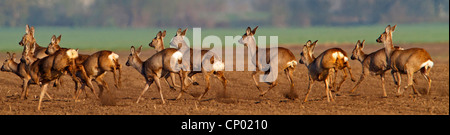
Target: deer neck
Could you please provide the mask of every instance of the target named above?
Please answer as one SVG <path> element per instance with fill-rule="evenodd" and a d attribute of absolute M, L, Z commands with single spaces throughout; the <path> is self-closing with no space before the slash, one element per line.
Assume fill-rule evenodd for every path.
<path fill-rule="evenodd" d="M 252 42 L 248 43 L 247 42 L 247 46 L 250 52 L 251 56 L 255 57 L 257 54 L 259 48 L 258 47 L 256 44 L 255 38 L 252 36 Z"/>
<path fill-rule="evenodd" d="M 314 62 L 316 58 L 315 59 L 314 55 L 306 55 L 305 57 L 306 61 L 305 62 L 306 66 L 308 66 L 314 63 Z"/>
<path fill-rule="evenodd" d="M 12 72 L 18 74 L 18 63 L 14 62 L 11 63 L 13 64 L 8 64 L 8 65 Z"/>
<path fill-rule="evenodd" d="M 388 40 L 383 43 L 385 48 L 386 55 L 388 60 L 390 60 L 392 54 L 395 50 L 392 40 L 392 38 L 389 38 Z"/>
<path fill-rule="evenodd" d="M 130 65 L 142 74 L 144 73 L 143 67 L 143 63 L 141 59 L 138 57 L 136 57 L 134 62 L 130 63 L 132 64 Z"/>
<path fill-rule="evenodd" d="M 358 61 L 362 62 L 361 63 L 369 56 L 362 51 L 360 51 L 360 57 L 361 59 L 358 58 Z"/>
<path fill-rule="evenodd" d="M 155 47 L 155 49 L 158 53 L 159 52 L 165 49 L 164 44 L 165 43 L 161 43 L 161 45 Z"/>

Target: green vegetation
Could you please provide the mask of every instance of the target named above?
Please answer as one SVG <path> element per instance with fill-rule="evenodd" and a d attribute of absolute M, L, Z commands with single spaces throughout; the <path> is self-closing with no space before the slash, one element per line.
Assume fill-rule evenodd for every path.
<path fill-rule="evenodd" d="M 35 35 L 38 43 L 42 46 L 47 46 L 52 35 L 62 35 L 61 46 L 72 48 L 78 48 L 84 50 L 92 50 L 107 49 L 112 50 L 123 49 L 127 49 L 132 45 L 142 45 L 147 46 L 150 41 L 154 38 L 157 32 L 165 29 L 159 28 L 125 29 L 117 28 L 80 28 L 58 27 L 36 27 L 36 31 Z M 335 44 L 348 43 L 353 43 L 358 40 L 365 40 L 369 44 L 375 44 L 375 40 L 383 31 L 386 25 L 373 25 L 369 26 L 343 27 L 320 27 L 298 28 L 275 28 L 259 27 L 256 36 L 278 36 L 279 45 L 303 44 L 308 40 L 319 40 L 320 43 L 331 43 Z M 394 42 L 399 43 L 422 43 L 449 42 L 449 23 L 440 24 L 399 24 L 395 32 L 394 38 Z M 25 32 L 25 26 L 16 28 L 0 28 L 0 51 L 19 51 L 23 48 L 18 45 L 18 43 Z M 244 34 L 246 27 L 240 28 L 232 28 L 228 29 L 224 28 L 202 28 L 202 37 L 213 35 L 220 37 L 224 45 L 225 36 L 240 36 Z M 165 45 L 168 46 L 171 39 L 175 34 L 177 28 L 168 28 L 165 40 Z M 192 28 L 190 27 L 187 33 L 187 36 L 192 44 Z"/>

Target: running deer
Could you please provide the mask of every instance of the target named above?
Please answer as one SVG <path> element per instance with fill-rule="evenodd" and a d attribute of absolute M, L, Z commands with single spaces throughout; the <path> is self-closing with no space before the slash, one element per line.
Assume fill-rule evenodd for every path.
<path fill-rule="evenodd" d="M 184 38 L 186 34 L 187 28 L 183 31 L 179 28 L 176 34 L 173 38 L 171 42 L 171 46 L 177 46 L 180 51 L 182 52 L 183 56 L 183 60 L 186 64 L 188 60 L 189 62 L 189 66 L 190 70 L 189 75 L 188 74 L 189 79 L 193 80 L 195 79 L 192 79 L 195 74 L 202 73 L 204 77 L 206 83 L 206 87 L 202 95 L 201 94 L 198 98 L 199 102 L 206 94 L 210 89 L 210 76 L 213 75 L 220 81 L 222 82 L 223 88 L 223 95 L 226 95 L 226 88 L 227 80 L 224 75 L 224 64 L 219 56 L 213 52 L 209 50 L 203 50 L 205 49 L 200 50 L 201 54 L 200 57 L 194 57 L 199 55 L 193 55 L 194 50 L 188 46 L 184 39 Z M 198 60 L 199 59 L 202 61 L 199 63 L 195 62 L 194 64 L 194 59 Z M 199 69 L 202 71 L 194 71 L 194 69 Z"/>
<path fill-rule="evenodd" d="M 40 110 L 40 108 L 44 94 L 46 95 L 49 82 L 58 79 L 64 72 L 67 68 L 71 69 L 74 65 L 74 61 L 78 56 L 78 50 L 70 49 L 60 49 L 60 50 L 51 55 L 47 56 L 42 59 L 38 59 L 31 54 L 22 56 L 22 61 L 26 62 L 26 68 L 32 80 L 41 86 L 41 92 L 39 101 L 38 110 Z M 71 71 L 72 75 L 74 75 L 74 71 Z M 32 52 L 32 48 L 30 51 Z M 33 62 L 31 61 L 36 60 Z M 71 77 L 75 78 L 74 76 Z"/>
<path fill-rule="evenodd" d="M 183 71 L 183 69 L 180 70 L 178 65 L 182 63 L 182 53 L 177 50 L 178 49 L 170 48 L 164 49 L 155 54 L 143 62 L 139 56 L 143 47 L 141 45 L 136 51 L 134 46 L 131 45 L 130 54 L 126 63 L 126 66 L 130 66 L 136 69 L 141 75 L 145 77 L 146 84 L 143 90 L 135 103 L 139 103 L 142 97 L 151 85 L 155 82 L 157 86 L 163 104 L 165 104 L 164 96 L 163 96 L 160 83 L 160 78 L 169 73 L 179 73 L 180 77 L 181 86 L 181 90 L 179 95 L 177 99 L 182 96 L 182 94 L 185 90 L 186 84 L 188 84 L 184 82 L 188 72 Z"/>
<path fill-rule="evenodd" d="M 1 68 L 1 71 L 6 72 L 11 72 L 15 74 L 20 77 L 23 81 L 22 88 L 23 88 L 21 94 L 20 99 L 26 99 L 28 95 L 28 85 L 33 84 L 37 84 L 35 83 L 30 81 L 31 78 L 25 67 L 26 66 L 24 62 L 17 63 L 16 60 L 16 54 L 14 53 L 11 55 L 8 51 L 7 54 L 7 58 L 4 62 Z M 47 94 L 46 94 L 48 98 L 53 99 Z"/>
<path fill-rule="evenodd" d="M 297 64 L 295 57 L 291 51 L 287 49 L 282 47 L 272 48 L 258 48 L 254 36 L 258 27 L 257 25 L 253 30 L 249 26 L 246 30 L 246 32 L 239 41 L 240 44 L 242 44 L 248 48 L 252 57 L 252 62 L 256 67 L 256 71 L 253 71 L 252 76 L 254 82 L 256 86 L 261 93 L 260 96 L 264 96 L 267 92 L 273 88 L 278 85 L 277 78 L 272 82 L 269 82 L 270 86 L 266 91 L 262 91 L 257 80 L 256 81 L 256 76 L 260 71 L 262 67 L 263 69 L 262 63 L 271 65 L 278 66 L 278 71 L 273 71 L 277 75 L 280 71 L 284 71 L 290 83 L 290 92 L 295 94 L 294 89 L 293 73 Z M 259 52 L 264 52 L 266 53 L 260 56 L 266 56 L 266 58 L 259 58 Z M 277 49 L 278 51 L 274 53 L 269 51 L 272 49 Z M 273 69 L 268 69 L 264 74 L 268 75 L 270 70 Z M 273 63 L 277 61 L 279 63 Z M 271 68 L 273 67 L 268 67 Z"/>
<path fill-rule="evenodd" d="M 430 79 L 429 73 L 434 64 L 433 60 L 427 51 L 422 48 L 412 48 L 404 50 L 395 50 L 392 39 L 392 34 L 395 30 L 396 26 L 395 24 L 392 28 L 389 24 L 385 29 L 385 30 L 376 41 L 379 43 L 383 43 L 385 48 L 386 60 L 389 66 L 391 67 L 392 71 L 391 73 L 396 75 L 398 83 L 396 81 L 397 87 L 397 92 L 400 96 L 402 93 L 400 90 L 401 78 L 401 74 L 407 74 L 407 84 L 404 88 L 404 92 L 408 87 L 412 86 L 413 93 L 419 96 L 422 95 L 414 88 L 414 72 L 420 71 L 428 83 L 427 95 L 430 93 L 431 81 L 431 77 Z"/>
<path fill-rule="evenodd" d="M 300 57 L 299 64 L 305 64 L 308 70 L 308 74 L 309 82 L 308 91 L 305 98 L 304 102 L 308 102 L 307 101 L 308 96 L 315 81 L 324 81 L 327 97 L 327 102 L 334 101 L 330 88 L 332 81 L 332 77 L 336 70 L 343 70 L 343 68 L 347 68 L 350 72 L 348 58 L 345 51 L 339 48 L 333 48 L 326 50 L 317 57 L 313 56 L 315 46 L 317 45 L 317 40 L 313 43 L 309 40 L 303 47 L 301 54 L 300 52 Z M 347 74 L 344 69 L 344 75 L 342 79 L 345 80 Z M 342 84 L 343 81 L 339 83 Z"/>
<path fill-rule="evenodd" d="M 85 60 L 89 57 L 89 55 L 83 54 L 78 54 L 78 56 L 75 60 L 75 67 L 73 67 L 75 71 L 77 78 L 82 79 L 81 71 L 83 65 L 82 65 Z M 45 52 L 47 55 L 51 55 L 61 49 L 61 48 L 59 45 L 59 43 L 61 39 L 61 34 L 57 39 L 55 35 L 53 35 L 51 42 L 48 46 Z M 83 89 L 81 90 L 84 90 L 85 83 L 84 85 L 81 81 L 82 80 L 75 79 L 73 77 L 73 80 L 75 84 L 75 90 L 74 99 L 77 100 L 79 95 L 81 91 L 77 91 L 79 90 L 79 84 L 82 84 Z M 67 69 L 67 71 L 71 70 L 73 69 Z M 64 48 L 62 49 L 66 49 L 68 48 Z M 71 73 L 69 72 L 68 72 L 69 74 Z M 60 80 L 59 78 L 58 80 Z"/>
<path fill-rule="evenodd" d="M 26 32 L 22 38 L 23 39 L 19 42 L 19 46 L 20 45 L 25 47 L 26 44 L 29 44 L 35 46 L 34 49 L 35 47 L 33 54 L 34 52 L 34 57 L 41 59 L 47 56 L 47 54 L 45 52 L 47 48 L 39 46 L 36 42 L 35 35 L 35 29 L 34 27 L 30 27 L 27 23 L 26 28 Z"/>
<path fill-rule="evenodd" d="M 164 29 L 164 32 L 159 31 L 156 36 L 156 37 L 152 39 L 152 40 L 149 44 L 149 46 L 155 49 L 157 53 L 165 49 L 164 44 L 164 39 L 166 35 L 166 31 Z M 177 88 L 181 87 L 175 83 L 175 75 L 174 73 L 170 73 L 164 76 L 165 80 L 165 81 L 169 86 L 172 90 L 175 90 L 175 87 L 179 87 Z M 170 77 L 173 84 L 173 85 L 170 84 L 168 80 L 168 77 Z"/>
<path fill-rule="evenodd" d="M 82 89 L 84 89 L 84 85 L 86 85 L 90 88 L 94 95 L 94 96 L 98 97 L 102 96 L 104 90 L 105 88 L 108 92 L 109 91 L 109 87 L 107 83 L 103 79 L 107 72 L 109 71 L 113 73 L 114 80 L 115 84 L 113 85 L 117 88 L 120 88 L 121 84 L 121 71 L 122 67 L 119 63 L 119 55 L 111 51 L 106 50 L 102 50 L 95 53 L 86 58 L 82 64 L 75 67 L 81 72 L 81 80 L 86 84 L 83 84 Z M 99 86 L 100 92 L 98 96 L 96 95 L 95 90 L 92 84 L 92 80 L 95 80 Z M 116 74 L 118 70 L 118 78 Z"/>
<path fill-rule="evenodd" d="M 352 89 L 351 92 L 353 93 L 359 85 L 369 73 L 371 73 L 375 75 L 379 75 L 381 78 L 383 93 L 383 97 L 387 97 L 387 95 L 385 89 L 385 83 L 384 79 L 386 70 L 387 71 L 391 69 L 390 68 L 387 64 L 386 59 L 385 49 L 383 48 L 369 54 L 365 54 L 363 51 L 365 42 L 365 40 L 362 41 L 358 40 L 356 45 L 352 52 L 351 60 L 358 60 L 362 65 L 362 72 L 360 78 L 356 84 Z M 395 49 L 398 50 L 403 50 L 403 48 L 396 46 Z M 393 75 L 394 79 L 395 81 L 395 77 Z"/>

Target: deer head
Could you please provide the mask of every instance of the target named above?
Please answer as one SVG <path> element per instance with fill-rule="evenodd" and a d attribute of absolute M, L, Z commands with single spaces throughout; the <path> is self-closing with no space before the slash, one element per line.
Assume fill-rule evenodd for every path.
<path fill-rule="evenodd" d="M 358 40 L 356 45 L 352 52 L 352 54 L 351 59 L 354 60 L 358 59 L 358 60 L 362 61 L 364 59 L 363 54 L 364 54 L 363 51 L 364 46 L 365 42 L 365 41 L 364 39 L 361 43 L 360 40 Z"/>
<path fill-rule="evenodd" d="M 304 46 L 301 53 L 300 52 L 300 57 L 301 57 L 299 61 L 300 64 L 309 64 L 314 58 L 313 54 L 314 52 L 315 47 L 318 41 L 317 39 L 314 43 L 313 42 L 312 44 L 310 39 L 309 42 L 308 40 L 305 46 L 304 44 Z"/>
<path fill-rule="evenodd" d="M 381 43 L 390 42 L 391 44 L 392 40 L 392 32 L 394 32 L 396 27 L 396 26 L 395 24 L 392 28 L 389 24 L 385 29 L 385 32 L 384 32 L 380 35 L 378 39 L 376 39 L 376 42 Z"/>
<path fill-rule="evenodd" d="M 164 49 L 164 43 L 163 39 L 164 39 L 166 35 L 166 31 L 164 29 L 164 32 L 159 31 L 156 36 L 149 44 L 150 47 L 155 48 L 158 52 Z"/>
<path fill-rule="evenodd" d="M 189 48 L 189 47 L 185 41 L 184 38 L 186 34 L 187 28 L 183 31 L 182 31 L 180 27 L 177 31 L 175 36 L 173 37 L 171 43 L 170 41 L 170 46 L 175 47 L 179 49 L 183 48 L 181 47 L 185 47 Z"/>
<path fill-rule="evenodd" d="M 35 30 L 34 27 L 30 27 L 27 23 L 26 27 L 26 31 L 24 32 L 26 32 L 19 43 L 19 45 L 23 46 L 27 44 L 32 44 L 36 43 L 36 41 L 34 37 Z"/>
<path fill-rule="evenodd" d="M 130 54 L 126 63 L 126 66 L 133 66 L 133 67 L 138 63 L 142 63 L 142 62 L 139 57 L 142 49 L 142 44 L 138 49 L 137 51 L 136 51 L 134 46 L 131 46 L 130 53 Z"/>
<path fill-rule="evenodd" d="M 11 72 L 14 70 L 12 69 L 11 68 L 11 64 L 12 66 L 15 62 L 16 58 L 15 59 L 16 55 L 14 52 L 12 55 L 8 52 L 7 53 L 7 58 L 3 63 L 2 68 L 1 66 L 1 71 Z"/>
<path fill-rule="evenodd" d="M 60 34 L 58 38 L 57 39 L 55 35 L 53 35 L 45 53 L 48 55 L 54 54 L 57 51 L 61 48 L 59 45 L 61 39 L 61 35 Z"/>
<path fill-rule="evenodd" d="M 245 32 L 244 34 L 240 40 L 238 41 L 239 43 L 244 45 L 245 46 L 249 45 L 247 44 L 252 44 L 256 45 L 256 42 L 254 36 L 258 27 L 257 25 L 252 31 L 250 27 L 249 26 L 246 30 L 246 34 Z"/>

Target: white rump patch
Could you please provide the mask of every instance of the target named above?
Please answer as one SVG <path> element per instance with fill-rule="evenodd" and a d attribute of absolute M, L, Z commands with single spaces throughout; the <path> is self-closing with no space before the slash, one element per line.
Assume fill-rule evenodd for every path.
<path fill-rule="evenodd" d="M 426 68 L 432 68 L 434 64 L 431 60 L 429 60 L 425 62 L 419 67 L 422 68 L 426 66 Z"/>
<path fill-rule="evenodd" d="M 119 55 L 115 53 L 113 53 L 108 56 L 108 57 L 111 61 L 118 60 L 119 59 Z"/>
<path fill-rule="evenodd" d="M 66 51 L 67 56 L 71 59 L 77 58 L 78 56 L 78 52 L 77 51 L 73 49 L 68 49 L 70 50 Z"/>
<path fill-rule="evenodd" d="M 292 67 L 295 68 L 297 64 L 297 62 L 298 61 L 294 60 L 292 61 L 291 61 L 287 63 L 288 67 Z"/>
<path fill-rule="evenodd" d="M 338 59 L 343 58 L 346 63 L 348 60 L 349 59 L 345 56 L 344 55 L 343 53 L 339 52 L 334 52 L 332 55 L 333 58 Z"/>
<path fill-rule="evenodd" d="M 173 53 L 172 58 L 174 60 L 178 60 L 176 61 L 181 60 L 182 60 L 183 54 L 179 51 L 175 51 L 177 52 Z"/>
<path fill-rule="evenodd" d="M 224 63 L 220 61 L 218 61 L 214 62 L 214 64 L 212 66 L 214 71 L 223 71 L 224 69 Z"/>

